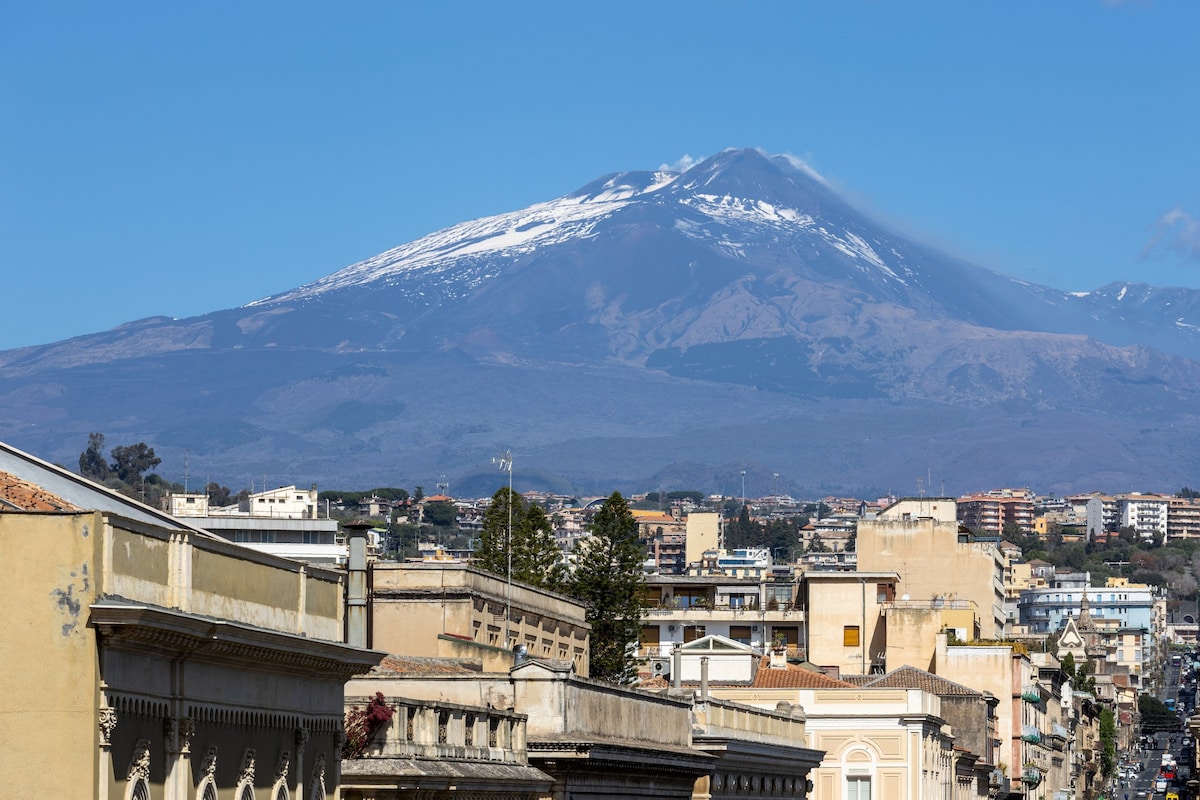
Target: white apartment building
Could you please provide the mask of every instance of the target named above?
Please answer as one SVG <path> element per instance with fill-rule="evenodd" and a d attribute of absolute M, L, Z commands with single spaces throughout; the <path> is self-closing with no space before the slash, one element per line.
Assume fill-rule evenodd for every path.
<path fill-rule="evenodd" d="M 1148 540 L 1153 539 L 1156 534 L 1160 534 L 1165 541 L 1168 534 L 1168 512 L 1171 498 L 1163 495 L 1153 494 L 1130 493 L 1117 496 L 1120 512 L 1120 527 L 1133 527 L 1141 539 Z"/>
<path fill-rule="evenodd" d="M 339 564 L 345 561 L 347 553 L 345 541 L 339 541 L 337 520 L 319 518 L 316 485 L 306 491 L 291 485 L 252 494 L 240 500 L 237 506 L 211 507 L 204 493 L 175 493 L 169 496 L 167 503 L 169 513 L 184 522 L 236 543 L 274 555 L 312 563 Z M 378 550 L 380 542 L 376 533 L 371 539 L 374 550 Z"/>

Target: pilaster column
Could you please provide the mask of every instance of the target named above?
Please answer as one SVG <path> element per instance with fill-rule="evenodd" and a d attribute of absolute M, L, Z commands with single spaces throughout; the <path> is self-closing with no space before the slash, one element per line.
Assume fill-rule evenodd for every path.
<path fill-rule="evenodd" d="M 97 721 L 98 726 L 99 768 L 97 794 L 98 800 L 108 800 L 110 787 L 113 781 L 111 750 L 111 741 L 118 722 L 117 710 L 106 705 L 98 709 Z"/>
<path fill-rule="evenodd" d="M 165 776 L 164 783 L 165 800 L 188 800 L 188 788 L 191 740 L 194 734 L 194 721 L 186 717 L 167 717 L 164 721 Z"/>

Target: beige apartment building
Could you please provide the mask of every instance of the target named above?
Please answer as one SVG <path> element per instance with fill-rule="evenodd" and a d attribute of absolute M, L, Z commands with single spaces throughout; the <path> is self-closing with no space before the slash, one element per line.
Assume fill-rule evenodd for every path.
<path fill-rule="evenodd" d="M 897 501 L 875 517 L 860 521 L 857 534 L 857 568 L 863 572 L 895 571 L 901 579 L 898 588 L 901 599 L 931 601 L 966 601 L 974 606 L 978 615 L 978 636 L 986 640 L 1003 636 L 1007 615 L 1005 610 L 1004 559 L 994 539 L 979 539 L 958 523 L 955 499 L 949 498 L 911 498 Z"/>
<path fill-rule="evenodd" d="M 99 800 L 183 800 L 256 797 L 336 798 L 345 680 L 375 665 L 383 655 L 343 644 L 342 581 L 338 573 L 239 547 L 5 445 L 0 445 L 0 603 L 8 612 L 0 626 L 0 656 L 5 666 L 6 690 L 0 704 L 0 767 L 6 796 L 84 798 Z"/>
<path fill-rule="evenodd" d="M 1000 489 L 977 494 L 965 495 L 957 499 L 957 517 L 961 524 L 977 532 L 999 537 L 1008 525 L 1015 526 L 1024 533 L 1033 532 L 1035 524 L 1035 511 L 1032 491 L 1025 489 Z"/>
<path fill-rule="evenodd" d="M 697 512 L 693 511 L 686 516 L 685 566 L 691 564 L 699 562 L 707 550 L 717 549 L 722 546 L 722 518 L 720 514 L 715 512 Z"/>
<path fill-rule="evenodd" d="M 516 582 L 512 582 L 461 563 L 405 563 L 373 561 L 368 565 L 367 588 L 370 604 L 366 636 L 366 644 L 399 655 L 481 659 L 486 671 L 506 670 L 512 663 L 512 650 L 522 644 L 527 656 L 571 661 L 580 675 L 588 675 L 590 628 L 585 619 L 585 608 L 573 599 Z"/>
<path fill-rule="evenodd" d="M 1027 725 L 1043 730 L 1046 699 L 1050 697 L 1038 684 L 1035 670 L 1028 655 L 1020 648 L 1011 644 L 981 645 L 949 645 L 945 634 L 939 634 L 935 659 L 937 675 L 984 692 L 999 699 L 996 709 L 997 757 L 1005 777 L 1016 791 L 1031 791 L 1041 784 L 1046 774 L 1045 767 L 1034 760 L 1023 739 Z"/>
<path fill-rule="evenodd" d="M 809 662 L 824 669 L 832 669 L 839 674 L 858 675 L 885 671 L 888 632 L 884 617 L 884 607 L 895 599 L 898 574 L 892 571 L 805 572 L 799 588 L 798 603 L 808 623 L 802 634 Z"/>

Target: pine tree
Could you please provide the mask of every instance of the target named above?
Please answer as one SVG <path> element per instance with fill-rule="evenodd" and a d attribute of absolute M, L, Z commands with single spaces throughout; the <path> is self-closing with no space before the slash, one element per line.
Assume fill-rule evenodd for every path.
<path fill-rule="evenodd" d="M 585 617 L 592 627 L 590 646 L 590 677 L 620 684 L 629 683 L 636 674 L 636 664 L 629 647 L 638 641 L 643 608 L 645 552 L 638 539 L 638 525 L 620 493 L 614 492 L 601 506 L 589 526 L 590 536 L 580 542 L 577 549 L 579 554 L 568 592 L 589 606 Z"/>
<path fill-rule="evenodd" d="M 514 540 L 517 533 L 517 527 L 525 511 L 524 499 L 507 487 L 501 487 L 493 496 L 491 502 L 484 514 L 480 539 L 473 558 L 473 565 L 502 577 L 508 577 L 509 563 L 508 553 L 510 522 Z"/>
<path fill-rule="evenodd" d="M 514 534 L 513 579 L 553 591 L 560 591 L 565 583 L 566 574 L 561 552 L 554 534 L 552 522 L 539 505 L 530 502 L 521 515 L 518 532 Z"/>
<path fill-rule="evenodd" d="M 473 565 L 505 578 L 509 573 L 509 509 L 511 503 L 512 547 L 512 579 L 533 586 L 555 591 L 561 590 L 565 580 L 565 571 L 550 520 L 540 506 L 526 503 L 520 495 L 504 487 L 495 493 L 484 516 L 479 545 L 475 552 Z"/>

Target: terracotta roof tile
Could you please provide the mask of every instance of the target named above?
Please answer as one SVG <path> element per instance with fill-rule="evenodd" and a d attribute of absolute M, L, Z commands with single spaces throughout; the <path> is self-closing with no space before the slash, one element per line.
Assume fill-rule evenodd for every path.
<path fill-rule="evenodd" d="M 482 665 L 469 660 L 427 657 L 388 655 L 370 671 L 375 674 L 479 674 L 482 670 Z"/>
<path fill-rule="evenodd" d="M 858 688 L 853 684 L 827 675 L 823 673 L 789 664 L 786 669 L 771 669 L 765 662 L 756 673 L 753 684 L 754 688 L 803 688 L 807 689 L 844 688 Z"/>
<path fill-rule="evenodd" d="M 768 658 L 763 658 L 752 681 L 732 681 L 710 680 L 709 685 L 715 688 L 726 687 L 780 688 L 858 688 L 853 684 L 831 677 L 817 670 L 791 664 L 782 669 L 770 669 Z M 669 688 L 672 684 L 671 679 L 658 676 L 639 682 L 638 688 L 653 690 Z M 683 680 L 680 687 L 699 688 L 699 680 Z"/>
<path fill-rule="evenodd" d="M 33 512 L 78 511 L 83 510 L 38 486 L 6 472 L 0 471 L 0 512 Z"/>
<path fill-rule="evenodd" d="M 912 666 L 903 666 L 862 684 L 866 688 L 898 688 L 919 689 L 938 696 L 956 695 L 961 696 L 982 696 L 982 692 L 944 678 Z"/>

